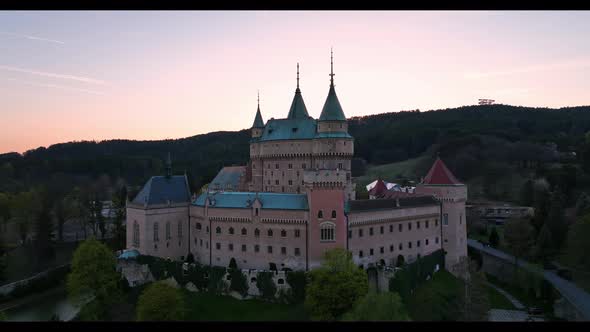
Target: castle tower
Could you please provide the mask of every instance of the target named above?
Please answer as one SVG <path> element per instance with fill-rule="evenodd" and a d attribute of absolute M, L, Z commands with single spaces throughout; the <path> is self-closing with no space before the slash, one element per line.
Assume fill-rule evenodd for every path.
<path fill-rule="evenodd" d="M 287 119 L 306 119 L 310 118 L 304 102 L 302 96 L 301 91 L 299 85 L 299 63 L 297 63 L 297 84 L 296 88 L 295 95 L 291 104 Z"/>
<path fill-rule="evenodd" d="M 446 166 L 440 158 L 437 158 L 430 170 L 424 179 L 416 188 L 416 193 L 432 195 L 441 203 L 441 214 L 440 219 L 442 238 L 442 247 L 445 251 L 445 267 L 452 273 L 457 276 L 461 276 L 465 273 L 464 269 L 467 258 L 467 241 L 465 213 L 465 203 L 467 199 L 467 188 L 464 184 L 460 183 Z"/>
<path fill-rule="evenodd" d="M 320 266 L 325 253 L 328 250 L 336 248 L 346 248 L 347 225 L 344 211 L 346 198 L 345 191 L 347 181 L 345 172 L 337 170 L 307 170 L 304 175 L 304 180 L 309 209 L 308 230 L 308 268 L 312 269 Z"/>
<path fill-rule="evenodd" d="M 249 191 L 262 191 L 263 186 L 262 163 L 261 158 L 252 158 L 248 165 L 247 169 L 249 185 Z M 256 114 L 251 130 L 252 138 L 251 142 L 255 142 L 259 140 L 263 133 L 265 125 L 261 115 L 260 108 L 260 101 L 259 94 L 258 92 L 257 105 L 257 110 Z M 259 144 L 251 144 L 251 155 L 256 157 L 259 153 Z"/>
<path fill-rule="evenodd" d="M 348 134 L 347 121 L 335 91 L 333 65 L 333 55 L 331 51 L 330 89 L 317 124 L 317 140 L 314 147 L 314 152 L 317 157 L 315 166 L 319 169 L 332 169 L 339 170 L 345 173 L 348 181 L 345 190 L 347 199 L 354 199 L 354 187 L 351 182 L 351 159 L 354 153 L 354 139 Z"/>

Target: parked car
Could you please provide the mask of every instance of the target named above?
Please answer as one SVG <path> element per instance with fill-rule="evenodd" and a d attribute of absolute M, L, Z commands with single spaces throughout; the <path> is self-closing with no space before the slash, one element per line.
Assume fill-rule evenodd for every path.
<path fill-rule="evenodd" d="M 572 274 L 572 272 L 568 269 L 562 268 L 557 270 L 557 275 L 564 279 L 572 281 L 571 280 L 573 279 Z"/>

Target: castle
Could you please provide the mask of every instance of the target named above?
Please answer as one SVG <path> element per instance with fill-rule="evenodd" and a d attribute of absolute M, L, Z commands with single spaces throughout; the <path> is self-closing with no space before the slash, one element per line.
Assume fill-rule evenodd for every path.
<path fill-rule="evenodd" d="M 374 191 L 368 200 L 355 200 L 355 187 L 351 174 L 351 162 L 354 152 L 354 138 L 349 134 L 346 118 L 335 91 L 332 61 L 329 92 L 319 118 L 315 119 L 308 114 L 299 86 L 299 65 L 297 72 L 297 85 L 287 118 L 263 121 L 259 103 L 251 130 L 250 160 L 247 166 L 224 167 L 209 185 L 208 190 L 197 197 L 191 197 L 186 176 L 171 175 L 170 159 L 164 176 L 153 176 L 127 207 L 127 248 L 138 250 L 141 254 L 183 260 L 190 252 L 200 264 L 227 266 L 233 257 L 241 268 L 267 269 L 273 264 L 279 269 L 308 270 L 320 266 L 325 251 L 334 248 L 344 248 L 351 252 L 355 263 L 366 268 L 378 264 L 394 266 L 400 254 L 407 263 L 442 248 L 445 252 L 445 267 L 456 275 L 467 254 L 465 211 L 467 188 L 457 180 L 440 159 L 436 160 L 429 172 L 413 192 L 386 196 Z"/>

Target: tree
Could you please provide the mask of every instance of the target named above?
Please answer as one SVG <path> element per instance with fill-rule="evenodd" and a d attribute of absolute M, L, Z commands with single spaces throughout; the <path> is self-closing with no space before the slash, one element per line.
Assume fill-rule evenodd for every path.
<path fill-rule="evenodd" d="M 533 206 L 534 200 L 534 185 L 533 181 L 529 178 L 523 185 L 521 189 L 520 196 L 520 203 L 524 206 Z"/>
<path fill-rule="evenodd" d="M 551 236 L 556 249 L 560 249 L 564 242 L 567 235 L 567 230 L 568 226 L 565 220 L 564 215 L 563 196 L 557 188 L 551 195 L 550 205 L 550 209 L 547 217 L 546 222 L 551 232 Z"/>
<path fill-rule="evenodd" d="M 275 295 L 277 290 L 276 286 L 273 280 L 273 272 L 258 272 L 256 278 L 256 284 L 262 298 L 272 301 L 275 299 Z"/>
<path fill-rule="evenodd" d="M 137 306 L 137 321 L 175 321 L 182 320 L 184 315 L 184 299 L 182 293 L 177 289 L 161 282 L 156 282 L 147 287 L 142 293 L 139 298 Z"/>
<path fill-rule="evenodd" d="M 246 276 L 238 269 L 236 268 L 234 269 L 230 269 L 231 282 L 230 283 L 230 289 L 237 292 L 243 296 L 246 296 L 249 288 Z"/>
<path fill-rule="evenodd" d="M 469 261 L 469 276 L 465 284 L 465 300 L 463 308 L 463 320 L 468 321 L 487 321 L 488 313 L 490 306 L 488 295 L 485 275 L 481 271 L 477 271 L 477 262 L 473 261 Z"/>
<path fill-rule="evenodd" d="M 551 232 L 546 224 L 544 224 L 539 233 L 537 239 L 535 248 L 536 250 L 536 256 L 542 260 L 543 262 L 547 262 L 551 256 L 555 253 L 554 250 L 554 244 L 552 238 Z"/>
<path fill-rule="evenodd" d="M 126 218 L 127 187 L 125 185 L 121 185 L 118 190 L 115 191 L 112 197 L 112 206 L 115 211 L 114 224 L 114 233 L 117 249 L 121 249 L 125 248 L 126 243 L 126 231 L 124 226 L 124 222 Z"/>
<path fill-rule="evenodd" d="M 37 261 L 37 267 L 40 267 L 40 263 L 54 257 L 54 250 L 52 246 L 52 239 L 53 225 L 50 212 L 51 204 L 46 197 L 41 201 L 41 210 L 36 218 L 34 244 L 36 254 L 35 257 Z"/>
<path fill-rule="evenodd" d="M 93 310 L 97 317 L 103 317 L 107 309 L 112 303 L 116 303 L 120 298 L 121 294 L 119 286 L 120 275 L 116 270 L 116 261 L 114 256 L 107 246 L 92 238 L 90 238 L 81 243 L 74 253 L 71 265 L 71 271 L 67 278 L 67 285 L 68 297 L 75 301 L 79 301 L 86 297 L 94 297 L 92 302 L 96 305 Z"/>
<path fill-rule="evenodd" d="M 590 214 L 587 214 L 576 221 L 569 229 L 566 249 L 567 255 L 570 265 L 588 272 L 590 272 L 590 255 L 587 254 L 590 252 L 590 229 Z"/>
<path fill-rule="evenodd" d="M 336 248 L 326 252 L 322 266 L 310 272 L 310 282 L 306 290 L 306 295 L 305 306 L 311 314 L 312 318 L 320 320 L 332 320 L 337 319 L 343 314 L 351 310 L 354 304 L 358 299 L 367 294 L 368 288 L 368 278 L 366 272 L 358 268 L 353 262 L 351 253 L 341 248 Z"/>
<path fill-rule="evenodd" d="M 232 257 L 230 260 L 229 266 L 228 267 L 230 270 L 237 269 L 237 264 L 235 258 Z"/>
<path fill-rule="evenodd" d="M 582 192 L 579 196 L 576 202 L 575 208 L 576 216 L 583 216 L 589 213 L 590 213 L 590 196 L 584 192 Z"/>
<path fill-rule="evenodd" d="M 33 229 L 35 221 L 40 211 L 40 200 L 36 191 L 31 190 L 26 192 L 21 192 L 15 195 L 12 200 L 10 215 L 13 220 L 17 223 L 20 237 L 22 243 L 25 244 Z"/>
<path fill-rule="evenodd" d="M 409 321 L 410 319 L 399 294 L 392 292 L 377 293 L 372 291 L 358 300 L 351 311 L 344 314 L 342 320 L 347 321 Z"/>
<path fill-rule="evenodd" d="M 531 250 L 533 239 L 533 229 L 528 220 L 520 218 L 509 218 L 504 225 L 504 238 L 509 250 L 515 259 L 515 274 L 518 267 L 518 258 L 523 256 Z"/>
<path fill-rule="evenodd" d="M 7 318 L 6 314 L 2 311 L 0 311 L 0 322 L 8 320 L 7 319 Z"/>
<path fill-rule="evenodd" d="M 492 227 L 492 229 L 489 236 L 489 242 L 492 247 L 497 248 L 499 244 L 499 235 L 497 231 L 496 227 Z"/>

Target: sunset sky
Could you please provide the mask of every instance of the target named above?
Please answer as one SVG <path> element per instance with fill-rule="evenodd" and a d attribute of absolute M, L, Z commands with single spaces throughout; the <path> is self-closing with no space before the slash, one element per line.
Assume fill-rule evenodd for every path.
<path fill-rule="evenodd" d="M 413 109 L 427 110 L 476 104 L 478 98 L 492 98 L 503 104 L 546 107 L 590 105 L 590 12 L 585 11 L 498 11 L 424 12 L 284 11 L 131 12 L 87 11 L 9 12 L 0 12 L 0 152 L 22 152 L 36 147 L 77 140 L 180 138 L 220 130 L 238 130 L 250 127 L 255 115 L 257 93 L 259 89 L 263 119 L 286 117 L 295 90 L 296 62 L 300 62 L 301 90 L 310 115 L 319 116 L 329 88 L 330 50 L 333 46 L 336 91 L 347 117 Z"/>

